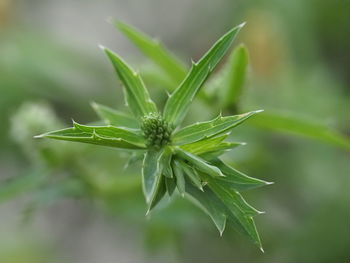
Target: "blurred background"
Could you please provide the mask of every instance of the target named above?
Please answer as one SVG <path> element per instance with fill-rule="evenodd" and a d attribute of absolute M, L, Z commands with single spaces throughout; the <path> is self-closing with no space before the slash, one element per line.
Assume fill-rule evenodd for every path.
<path fill-rule="evenodd" d="M 0 0 L 0 239 L 0 262 L 22 263 L 59 262 L 85 263 L 102 262 L 287 262 L 350 262 L 350 206 L 350 168 L 349 164 L 350 148 L 348 139 L 350 135 L 350 15 L 350 1 L 336 0 L 283 1 L 271 0 L 250 1 L 244 0 L 141 0 L 120 1 L 116 0 L 60 0 Z M 33 135 L 69 126 L 72 119 L 85 123 L 96 121 L 97 117 L 89 105 L 93 101 L 123 110 L 122 90 L 109 63 L 97 45 L 102 44 L 117 52 L 141 72 L 157 102 L 162 102 L 166 92 L 158 80 L 159 70 L 129 42 L 125 37 L 106 21 L 109 16 L 133 25 L 146 33 L 159 39 L 189 67 L 191 58 L 197 60 L 225 31 L 244 21 L 248 21 L 234 45 L 245 43 L 251 56 L 246 81 L 239 103 L 239 111 L 265 109 L 267 114 L 292 117 L 294 124 L 292 131 L 279 123 L 266 125 L 263 119 L 250 121 L 234 130 L 232 139 L 249 143 L 225 156 L 226 160 L 251 176 L 276 182 L 271 186 L 246 193 L 245 197 L 254 205 L 268 213 L 256 218 L 265 250 L 264 255 L 244 237 L 229 229 L 220 237 L 210 219 L 191 204 L 180 198 L 153 213 L 149 219 L 145 217 L 146 206 L 142 197 L 139 163 L 123 171 L 127 156 L 112 149 L 45 140 L 32 140 Z M 191 121 L 211 118 L 218 108 L 211 108 L 197 100 L 190 113 Z M 311 128 L 302 124 L 313 123 Z"/>

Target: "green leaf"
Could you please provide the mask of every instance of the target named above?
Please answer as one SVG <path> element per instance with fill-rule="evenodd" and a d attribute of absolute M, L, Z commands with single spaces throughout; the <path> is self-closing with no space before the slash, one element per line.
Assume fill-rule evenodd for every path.
<path fill-rule="evenodd" d="M 255 114 L 261 112 L 261 110 L 253 111 L 238 115 L 229 116 L 225 117 L 219 116 L 211 121 L 201 122 L 196 123 L 183 128 L 180 130 L 174 133 L 172 140 L 174 145 L 180 145 L 187 144 L 216 136 L 227 132 L 240 124 Z"/>
<path fill-rule="evenodd" d="M 147 90 L 139 74 L 131 69 L 119 56 L 105 47 L 101 47 L 107 55 L 111 61 L 117 73 L 125 88 L 126 101 L 131 110 L 136 117 L 140 118 L 149 114 L 153 112 L 157 112 L 156 106 L 151 99 Z"/>
<path fill-rule="evenodd" d="M 223 141 L 228 135 L 229 134 L 225 134 L 225 135 L 217 137 L 205 139 L 193 143 L 182 145 L 181 148 L 193 154 L 201 156 L 201 155 L 210 153 L 214 153 L 221 154 L 231 149 L 241 145 L 245 145 L 245 143 L 229 142 L 223 142 Z"/>
<path fill-rule="evenodd" d="M 164 119 L 175 126 L 181 123 L 186 114 L 193 99 L 205 81 L 231 45 L 236 35 L 243 26 L 243 24 L 232 29 L 216 42 L 210 50 L 202 57 L 198 63 L 193 63 L 192 68 L 184 80 L 176 90 L 172 93 L 167 102 L 164 109 Z"/>
<path fill-rule="evenodd" d="M 231 189 L 228 189 L 217 180 L 217 179 L 210 176 L 205 176 L 206 180 L 208 181 L 208 185 L 212 191 L 216 194 L 241 225 L 253 241 L 261 248 L 262 248 L 260 239 L 252 216 L 256 215 L 261 213 L 249 205 L 242 197 L 238 192 Z"/>
<path fill-rule="evenodd" d="M 177 147 L 176 149 L 175 147 L 176 154 L 182 159 L 187 161 L 193 165 L 199 170 L 214 177 L 220 176 L 224 176 L 220 170 L 220 169 L 215 166 L 213 166 L 209 164 L 203 159 L 190 153 L 185 151 L 182 149 Z"/>
<path fill-rule="evenodd" d="M 166 177 L 171 178 L 173 178 L 173 173 L 171 165 L 172 159 L 172 150 L 168 147 L 167 146 L 164 150 L 164 152 L 162 160 L 163 173 Z"/>
<path fill-rule="evenodd" d="M 160 179 L 158 187 L 155 194 L 150 203 L 149 208 L 146 214 L 148 214 L 162 199 L 165 196 L 167 189 L 166 190 L 165 180 L 164 176 L 160 175 Z"/>
<path fill-rule="evenodd" d="M 138 134 L 134 131 L 123 128 L 121 128 L 110 126 L 89 126 L 83 125 L 73 122 L 74 127 L 51 132 L 40 135 L 34 138 L 40 138 L 44 137 L 61 140 L 86 143 L 120 148 L 131 149 L 141 149 L 145 148 L 145 143 L 144 139 L 142 135 Z"/>
<path fill-rule="evenodd" d="M 172 195 L 176 187 L 176 182 L 174 176 L 173 178 L 165 177 L 165 183 L 167 191 L 170 197 Z"/>
<path fill-rule="evenodd" d="M 129 25 L 119 22 L 114 21 L 113 24 L 136 46 L 147 56 L 159 66 L 174 82 L 179 83 L 182 81 L 186 74 L 187 69 L 185 65 L 180 61 L 165 48 L 163 46 L 159 41 L 153 39 L 141 32 L 137 30 Z"/>
<path fill-rule="evenodd" d="M 306 120 L 299 117 L 283 113 L 275 113 L 269 112 L 260 115 L 252 120 L 250 123 L 259 127 L 286 133 L 299 135 L 314 139 L 348 149 L 350 149 L 350 138 L 332 129 L 326 125 L 317 122 L 312 120 Z"/>
<path fill-rule="evenodd" d="M 136 151 L 132 152 L 131 156 L 129 158 L 124 166 L 125 171 L 129 166 L 130 166 L 134 164 L 139 161 L 143 160 L 145 152 L 140 150 L 141 151 Z"/>
<path fill-rule="evenodd" d="M 222 172 L 225 176 L 226 177 L 221 177 L 216 179 L 221 182 L 220 183 L 220 184 L 225 185 L 229 188 L 232 188 L 237 190 L 240 191 L 248 190 L 268 185 L 272 184 L 271 182 L 267 182 L 259 179 L 250 177 L 239 171 L 230 166 L 229 166 L 219 159 L 217 158 L 209 162 L 212 163 L 210 164 L 217 166 Z"/>
<path fill-rule="evenodd" d="M 248 50 L 243 44 L 234 49 L 225 67 L 223 74 L 225 74 L 222 80 L 221 94 L 222 108 L 228 108 L 234 106 L 237 102 L 242 92 L 242 90 L 246 76 L 246 72 L 248 64 Z"/>
<path fill-rule="evenodd" d="M 245 215 L 254 216 L 259 214 L 263 214 L 264 213 L 257 210 L 251 206 L 246 202 L 238 191 L 232 188 L 228 188 L 226 183 L 221 180 L 218 180 L 218 178 L 214 178 L 210 176 L 202 174 L 204 180 L 208 183 L 209 187 L 213 190 L 224 203 L 227 206 L 232 206 L 242 211 Z"/>
<path fill-rule="evenodd" d="M 142 172 L 142 182 L 143 190 L 147 204 L 151 205 L 152 201 L 157 195 L 158 190 L 159 192 L 159 187 L 161 183 L 161 175 L 162 173 L 161 160 L 163 153 L 163 151 L 150 150 L 146 152 L 143 163 Z"/>
<path fill-rule="evenodd" d="M 198 174 L 196 170 L 189 166 L 184 162 L 182 160 L 181 165 L 182 167 L 184 172 L 189 178 L 192 183 L 199 189 L 202 191 L 203 191 L 203 187 L 202 184 L 201 179 Z"/>
<path fill-rule="evenodd" d="M 176 180 L 176 184 L 179 192 L 184 198 L 185 194 L 185 180 L 182 167 L 178 160 L 174 159 L 173 162 L 173 170 Z"/>
<path fill-rule="evenodd" d="M 226 208 L 218 197 L 207 187 L 204 192 L 199 190 L 194 186 L 186 179 L 186 197 L 192 202 L 206 213 L 213 221 L 215 225 L 219 231 L 221 236 L 224 231 L 226 223 L 226 213 L 225 215 Z"/>
<path fill-rule="evenodd" d="M 115 110 L 109 107 L 102 105 L 93 102 L 92 105 L 93 108 L 99 117 L 108 125 L 110 125 L 118 127 L 135 128 L 139 128 L 139 124 L 137 120 L 134 118 L 120 111 Z"/>

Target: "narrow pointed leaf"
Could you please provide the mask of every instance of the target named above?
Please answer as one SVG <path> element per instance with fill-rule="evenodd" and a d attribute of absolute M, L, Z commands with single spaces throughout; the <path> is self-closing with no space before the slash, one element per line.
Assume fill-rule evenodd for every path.
<path fill-rule="evenodd" d="M 150 202 L 149 208 L 147 212 L 148 213 L 162 200 L 166 193 L 165 178 L 161 174 L 159 184 L 153 197 Z"/>
<path fill-rule="evenodd" d="M 223 186 L 214 178 L 207 176 L 206 178 L 208 181 L 208 185 L 212 191 L 216 194 L 228 209 L 242 226 L 246 232 L 255 243 L 261 248 L 261 242 L 254 221 L 252 217 L 257 214 L 259 214 L 259 212 L 248 204 L 246 202 L 238 192 L 230 190 Z"/>
<path fill-rule="evenodd" d="M 226 208 L 219 198 L 207 187 L 204 192 L 199 190 L 186 179 L 186 197 L 192 202 L 206 213 L 213 221 L 215 225 L 219 231 L 221 235 L 224 231 L 226 223 Z"/>
<path fill-rule="evenodd" d="M 86 143 L 120 148 L 131 149 L 141 149 L 145 148 L 145 142 L 143 137 L 139 134 L 134 131 L 122 128 L 115 127 L 111 126 L 88 126 L 79 124 L 74 121 L 74 127 L 51 132 L 37 136 L 35 137 L 38 138 L 44 137 L 61 140 Z"/>
<path fill-rule="evenodd" d="M 205 81 L 225 54 L 231 45 L 236 35 L 243 25 L 243 24 L 231 30 L 218 40 L 208 52 L 200 59 L 198 63 L 194 63 L 190 71 L 184 80 L 176 90 L 172 93 L 167 102 L 164 109 L 164 117 L 167 121 L 175 126 L 181 123 L 187 112 L 192 101 Z"/>
<path fill-rule="evenodd" d="M 187 68 L 158 41 L 151 38 L 143 33 L 128 25 L 121 22 L 114 22 L 114 25 L 136 46 L 147 56 L 159 66 L 174 82 L 179 83 L 182 81 L 186 74 Z"/>
<path fill-rule="evenodd" d="M 176 179 L 176 183 L 177 187 L 178 190 L 182 197 L 185 193 L 185 180 L 183 170 L 181 165 L 177 160 L 173 160 L 173 171 Z"/>
<path fill-rule="evenodd" d="M 229 135 L 227 134 L 222 136 L 212 138 L 204 139 L 193 143 L 182 145 L 181 148 L 193 154 L 201 156 L 205 154 L 212 153 L 217 153 L 218 155 L 241 145 L 243 145 L 246 143 L 228 142 L 223 142 L 223 140 Z"/>
<path fill-rule="evenodd" d="M 136 119 L 120 111 L 115 110 L 109 107 L 95 103 L 92 103 L 92 106 L 95 111 L 100 118 L 106 123 L 104 124 L 111 125 L 117 127 L 135 128 L 135 129 L 140 127 Z"/>
<path fill-rule="evenodd" d="M 227 215 L 227 226 L 233 225 L 234 230 L 248 237 L 254 244 L 258 246 L 261 251 L 264 252 L 260 238 L 259 234 L 256 227 L 253 217 L 249 216 L 245 217 L 243 217 L 243 219 L 245 223 L 243 224 L 241 223 L 242 219 L 241 215 L 237 217 L 230 209 Z"/>
<path fill-rule="evenodd" d="M 103 47 L 103 49 L 111 61 L 117 73 L 125 88 L 126 101 L 131 110 L 135 116 L 139 118 L 149 114 L 157 111 L 156 105 L 154 103 L 151 99 L 147 90 L 139 74 L 134 71 L 116 54 L 108 49 Z"/>
<path fill-rule="evenodd" d="M 253 216 L 258 215 L 264 213 L 259 211 L 250 205 L 244 200 L 242 196 L 238 191 L 231 188 L 228 188 L 225 183 L 224 183 L 220 180 L 216 180 L 219 178 L 213 178 L 209 176 L 204 176 L 207 181 L 209 186 L 227 206 L 229 205 L 241 210 L 245 215 Z"/>
<path fill-rule="evenodd" d="M 126 169 L 130 166 L 134 164 L 139 161 L 143 160 L 145 152 L 140 150 L 141 151 L 133 152 L 129 158 L 124 166 L 124 169 Z"/>
<path fill-rule="evenodd" d="M 185 151 L 180 148 L 176 148 L 176 154 L 181 158 L 189 162 L 199 170 L 214 177 L 220 176 L 224 176 L 220 170 L 220 169 L 215 166 L 209 164 L 203 159 L 190 153 Z"/>
<path fill-rule="evenodd" d="M 223 79 L 222 94 L 221 98 L 222 104 L 222 108 L 228 108 L 234 106 L 238 100 L 242 92 L 242 90 L 246 76 L 246 72 L 248 64 L 248 50 L 244 45 L 240 45 L 233 51 L 225 67 L 224 73 L 225 75 Z"/>
<path fill-rule="evenodd" d="M 210 162 L 210 163 L 218 167 L 225 175 L 225 177 L 222 177 L 218 178 L 218 182 L 219 181 L 223 184 L 227 185 L 227 187 L 235 189 L 239 191 L 241 191 L 253 189 L 264 186 L 272 184 L 271 182 L 267 182 L 256 178 L 250 177 L 241 172 L 226 164 L 222 161 L 217 158 L 211 161 Z"/>
<path fill-rule="evenodd" d="M 191 153 L 199 155 L 198 154 L 208 151 L 207 150 L 220 143 L 228 137 L 229 133 L 228 133 L 221 136 L 210 138 L 203 139 L 199 141 L 183 145 L 179 146 L 183 149 Z"/>
<path fill-rule="evenodd" d="M 164 150 L 164 153 L 162 159 L 163 173 L 166 177 L 173 178 L 173 173 L 171 165 L 172 159 L 172 154 L 173 156 L 172 150 L 168 147 L 167 146 Z"/>
<path fill-rule="evenodd" d="M 176 179 L 174 176 L 173 178 L 165 177 L 165 183 L 167 191 L 170 197 L 173 193 L 176 187 Z"/>
<path fill-rule="evenodd" d="M 199 189 L 202 191 L 203 191 L 203 187 L 202 184 L 201 179 L 198 174 L 196 170 L 191 167 L 188 166 L 185 162 L 181 162 L 182 167 L 184 172 L 188 177 L 193 184 Z"/>
<path fill-rule="evenodd" d="M 221 134 L 226 133 L 233 128 L 237 126 L 255 114 L 261 112 L 261 110 L 253 111 L 238 115 L 223 117 L 219 116 L 211 121 L 201 122 L 185 127 L 174 134 L 172 140 L 174 145 L 181 145 L 190 143 L 220 135 Z"/>
<path fill-rule="evenodd" d="M 261 115 L 253 120 L 250 124 L 263 128 L 276 131 L 281 132 L 288 134 L 294 134 L 310 138 L 334 145 L 340 147 L 347 149 L 350 149 L 350 138 L 333 129 L 326 125 L 312 120 L 308 120 L 301 118 L 297 116 L 293 116 L 289 114 L 268 112 Z"/>
<path fill-rule="evenodd" d="M 146 152 L 143 163 L 142 172 L 142 181 L 143 191 L 145 196 L 146 202 L 150 205 L 152 200 L 153 200 L 157 193 L 161 180 L 161 176 L 162 170 L 161 163 L 160 161 L 162 157 L 163 151 L 160 151 L 150 150 Z"/>

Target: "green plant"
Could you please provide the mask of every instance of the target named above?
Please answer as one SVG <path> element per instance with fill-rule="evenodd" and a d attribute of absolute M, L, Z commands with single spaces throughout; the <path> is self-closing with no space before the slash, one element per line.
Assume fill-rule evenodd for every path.
<path fill-rule="evenodd" d="M 245 234 L 262 249 L 260 239 L 252 216 L 262 213 L 252 207 L 243 198 L 239 192 L 270 184 L 267 182 L 249 177 L 224 163 L 218 158 L 225 152 L 242 144 L 224 141 L 230 133 L 232 129 L 260 111 L 253 111 L 238 115 L 226 116 L 219 116 L 210 121 L 200 122 L 184 127 L 180 126 L 188 111 L 192 101 L 206 80 L 230 47 L 235 37 L 244 24 L 232 29 L 216 42 L 213 46 L 197 63 L 193 63 L 191 69 L 179 86 L 171 94 L 166 102 L 163 113 L 160 112 L 148 93 L 139 74 L 133 70 L 116 54 L 105 47 L 101 47 L 111 61 L 124 87 L 126 102 L 133 115 L 126 114 L 104 106 L 94 103 L 93 107 L 106 125 L 100 126 L 82 125 L 73 121 L 73 127 L 43 134 L 35 137 L 40 138 L 44 137 L 54 139 L 87 143 L 124 149 L 133 153 L 132 161 L 144 155 L 142 170 L 142 185 L 149 212 L 167 195 L 172 196 L 176 188 L 182 197 L 187 197 L 206 212 L 211 218 L 222 235 L 227 222 L 233 225 L 236 230 Z"/>

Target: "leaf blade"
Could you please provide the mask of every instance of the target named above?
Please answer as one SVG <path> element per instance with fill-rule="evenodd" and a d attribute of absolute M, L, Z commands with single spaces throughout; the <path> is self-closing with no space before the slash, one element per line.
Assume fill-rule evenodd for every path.
<path fill-rule="evenodd" d="M 234 115 L 225 117 L 218 116 L 218 117 L 214 119 L 209 121 L 196 123 L 183 128 L 178 131 L 174 133 L 172 141 L 174 145 L 180 145 L 187 144 L 198 141 L 204 139 L 210 138 L 227 132 L 233 128 L 237 126 L 249 118 L 257 113 L 262 112 L 262 110 L 256 110 L 258 111 L 253 111 L 238 115 Z"/>
<path fill-rule="evenodd" d="M 179 192 L 182 197 L 186 196 L 185 195 L 186 190 L 185 189 L 185 180 L 183 170 L 181 165 L 178 160 L 174 159 L 173 162 L 173 169 L 176 180 L 176 185 Z"/>
<path fill-rule="evenodd" d="M 208 188 L 203 192 L 199 190 L 194 186 L 187 180 L 186 183 L 186 196 L 188 200 L 189 200 L 206 213 L 212 220 L 219 231 L 221 236 L 224 231 L 226 224 L 226 218 L 225 211 L 226 209 L 223 204 L 217 196 Z"/>
<path fill-rule="evenodd" d="M 229 108 L 234 106 L 241 95 L 246 76 L 246 72 L 249 58 L 247 49 L 243 44 L 234 49 L 230 57 L 226 66 L 227 70 L 223 79 L 223 87 L 224 87 L 221 98 L 221 103 L 223 108 Z"/>
<path fill-rule="evenodd" d="M 163 151 L 160 151 L 150 150 L 145 153 L 142 169 L 142 185 L 143 191 L 146 201 L 146 203 L 150 205 L 152 201 L 156 195 L 161 179 L 161 165 L 160 160 L 162 157 Z"/>
<path fill-rule="evenodd" d="M 112 63 L 113 66 L 124 86 L 125 87 L 126 101 L 134 115 L 139 118 L 147 115 L 153 112 L 157 112 L 157 108 L 155 104 L 151 99 L 149 94 L 139 74 L 132 70 L 117 54 L 106 48 L 101 46 L 101 48 L 106 54 Z"/>
<path fill-rule="evenodd" d="M 340 147 L 347 149 L 350 149 L 350 138 L 332 129 L 326 125 L 312 121 L 306 120 L 299 117 L 284 113 L 265 112 L 255 119 L 250 123 L 259 127 L 280 132 L 284 132 L 290 134 L 294 134 L 314 139 L 319 141 L 328 143 Z"/>
<path fill-rule="evenodd" d="M 234 191 L 229 191 L 224 187 L 218 183 L 216 179 L 209 176 L 205 176 L 208 181 L 208 185 L 213 192 L 217 195 L 227 208 L 233 215 L 234 217 L 243 228 L 248 236 L 262 249 L 262 244 L 253 219 L 253 215 L 261 213 L 250 206 L 242 197 L 238 192 Z"/>
<path fill-rule="evenodd" d="M 42 138 L 44 137 L 59 140 L 78 142 L 112 147 L 128 149 L 145 149 L 145 142 L 142 136 L 133 131 L 126 129 L 110 126 L 89 126 L 83 125 L 73 122 L 73 127 L 50 132 L 34 137 L 37 138 Z"/>
<path fill-rule="evenodd" d="M 229 135 L 227 134 L 226 134 L 222 136 L 205 139 L 191 143 L 179 146 L 183 149 L 191 153 L 196 155 L 203 156 L 210 154 L 215 154 L 215 156 L 218 156 L 231 149 L 232 149 L 241 145 L 245 145 L 245 143 L 229 142 L 223 142 L 223 140 Z"/>
<path fill-rule="evenodd" d="M 189 166 L 184 162 L 181 162 L 182 167 L 184 172 L 188 177 L 193 184 L 194 185 L 200 190 L 203 191 L 203 186 L 201 180 L 201 179 L 198 174 L 196 170 L 193 168 Z"/>
<path fill-rule="evenodd" d="M 176 90 L 172 93 L 167 102 L 164 109 L 164 118 L 170 123 L 176 126 L 182 121 L 187 112 L 191 102 L 205 81 L 231 45 L 236 35 L 240 30 L 243 24 L 234 28 L 228 32 L 216 42 L 208 52 L 201 58 L 197 64 L 193 64 L 191 69 L 184 80 Z"/>
<path fill-rule="evenodd" d="M 132 128 L 136 129 L 140 127 L 136 119 L 122 112 L 103 105 L 94 102 L 90 105 L 92 105 L 92 107 L 100 118 L 108 125 L 112 125 L 116 127 L 121 127 Z"/>
<path fill-rule="evenodd" d="M 228 165 L 222 161 L 218 158 L 213 159 L 215 160 L 210 161 L 210 163 L 218 167 L 225 175 L 225 177 L 221 177 L 217 179 L 222 183 L 227 185 L 228 187 L 233 188 L 238 191 L 242 191 L 249 190 L 257 188 L 268 185 L 272 184 L 274 183 L 264 181 L 264 180 L 259 179 L 248 176 L 241 172 Z"/>
<path fill-rule="evenodd" d="M 190 153 L 185 151 L 182 149 L 178 147 L 175 149 L 177 155 L 184 160 L 188 161 L 189 162 L 193 165 L 199 170 L 210 175 L 214 177 L 220 176 L 224 176 L 220 170 L 220 169 L 216 167 L 209 164 L 203 159 Z"/>
<path fill-rule="evenodd" d="M 174 81 L 178 83 L 182 81 L 186 74 L 187 69 L 182 63 L 163 46 L 160 42 L 153 39 L 141 32 L 137 30 L 133 27 L 119 21 L 113 21 L 113 23 L 126 37 L 148 57 L 154 62 Z"/>

